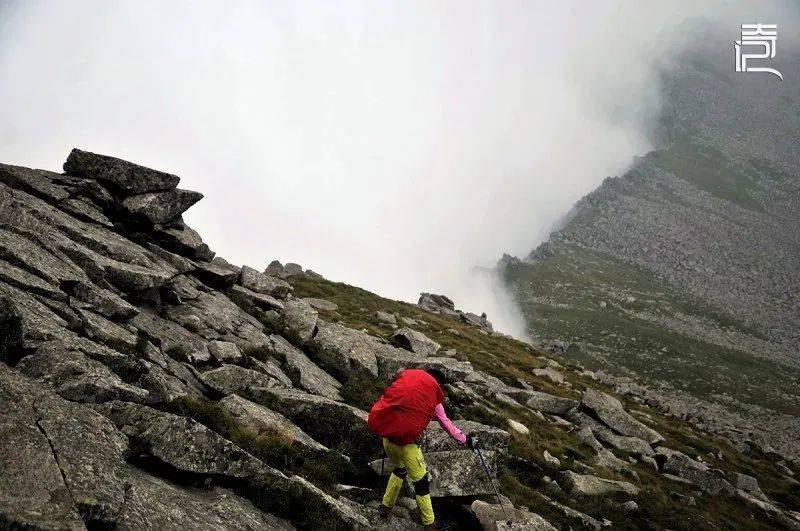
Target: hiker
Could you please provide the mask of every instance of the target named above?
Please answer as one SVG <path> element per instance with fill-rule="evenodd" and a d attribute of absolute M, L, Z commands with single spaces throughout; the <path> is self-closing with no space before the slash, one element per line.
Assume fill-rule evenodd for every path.
<path fill-rule="evenodd" d="M 449 435 L 459 443 L 472 448 L 472 438 L 457 428 L 447 416 L 443 408 L 445 375 L 441 371 L 432 368 L 423 370 L 413 369 L 403 370 L 385 392 L 371 408 L 368 424 L 370 430 L 383 438 L 384 449 L 395 468 L 390 475 L 382 503 L 379 508 L 381 517 L 387 519 L 396 501 L 406 476 L 411 477 L 422 522 L 426 529 L 435 529 L 428 477 L 424 457 L 419 446 L 418 441 L 429 422 L 435 418 Z"/>

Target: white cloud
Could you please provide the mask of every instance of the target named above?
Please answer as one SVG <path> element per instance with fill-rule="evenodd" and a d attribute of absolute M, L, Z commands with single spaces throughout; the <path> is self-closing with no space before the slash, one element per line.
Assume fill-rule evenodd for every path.
<path fill-rule="evenodd" d="M 657 35 L 695 16 L 711 16 L 738 25 L 738 16 L 766 10 L 774 17 L 784 4 L 625 2 L 402 2 L 97 2 L 24 2 L 0 4 L 0 161 L 57 169 L 72 146 L 117 156 L 182 175 L 182 185 L 207 195 L 186 217 L 218 253 L 234 262 L 263 267 L 273 258 L 301 263 L 332 278 L 359 285 L 397 299 L 414 300 L 420 291 L 446 292 L 462 309 L 488 313 L 501 330 L 522 335 L 521 323 L 509 299 L 496 286 L 469 273 L 474 265 L 490 265 L 506 251 L 524 255 L 545 237 L 553 222 L 606 176 L 622 172 L 631 159 L 649 148 L 645 127 L 658 106 L 654 61 L 671 51 Z"/>

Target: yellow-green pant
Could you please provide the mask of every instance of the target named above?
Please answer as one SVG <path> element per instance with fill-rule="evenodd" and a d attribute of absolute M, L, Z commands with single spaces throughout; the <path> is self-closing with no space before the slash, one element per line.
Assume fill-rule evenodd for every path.
<path fill-rule="evenodd" d="M 430 491 L 425 461 L 421 450 L 417 444 L 398 446 L 383 438 L 384 450 L 395 468 L 389 478 L 382 504 L 390 508 L 394 506 L 406 476 L 408 476 L 414 484 L 417 505 L 420 513 L 422 525 L 432 524 L 435 519 L 430 495 Z"/>

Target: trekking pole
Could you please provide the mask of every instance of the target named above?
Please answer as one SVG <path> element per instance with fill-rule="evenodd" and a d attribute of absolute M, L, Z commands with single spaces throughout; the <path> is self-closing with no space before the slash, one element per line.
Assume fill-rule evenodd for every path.
<path fill-rule="evenodd" d="M 509 526 L 512 524 L 511 520 L 508 515 L 506 511 L 498 490 L 495 484 L 490 471 L 486 464 L 477 440 L 476 440 L 474 444 L 474 448 L 479 457 L 482 466 L 486 474 L 493 489 L 499 504 Z"/>

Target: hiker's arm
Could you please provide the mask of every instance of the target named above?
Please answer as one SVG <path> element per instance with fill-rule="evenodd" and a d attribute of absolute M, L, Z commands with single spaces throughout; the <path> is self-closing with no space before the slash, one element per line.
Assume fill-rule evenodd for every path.
<path fill-rule="evenodd" d="M 450 436 L 461 444 L 465 444 L 467 439 L 464 433 L 457 427 L 453 423 L 446 415 L 443 405 L 441 403 L 436 406 L 434 411 L 436 419 L 442 427 Z"/>

